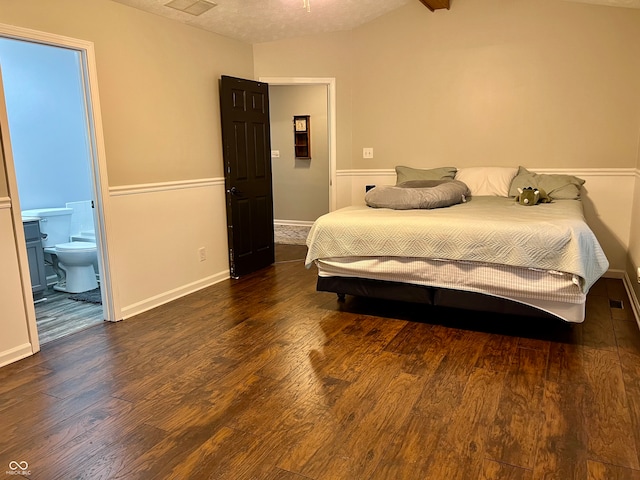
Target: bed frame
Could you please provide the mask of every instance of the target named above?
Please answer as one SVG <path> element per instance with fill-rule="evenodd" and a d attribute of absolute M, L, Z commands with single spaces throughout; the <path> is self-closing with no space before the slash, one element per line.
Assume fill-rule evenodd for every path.
<path fill-rule="evenodd" d="M 510 315 L 551 319 L 567 321 L 561 317 L 540 309 L 505 298 L 480 293 L 396 282 L 361 278 L 332 276 L 328 277 L 317 276 L 317 290 L 322 291 L 336 293 L 340 300 L 344 300 L 347 294 L 356 296 L 417 303 L 429 305 Z"/>

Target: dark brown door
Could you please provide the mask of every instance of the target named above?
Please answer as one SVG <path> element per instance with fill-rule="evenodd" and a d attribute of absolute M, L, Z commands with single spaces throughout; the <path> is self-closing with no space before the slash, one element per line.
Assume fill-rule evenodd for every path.
<path fill-rule="evenodd" d="M 223 157 L 225 169 L 226 204 L 231 277 L 236 278 L 272 264 L 274 260 L 274 239 L 272 183 L 268 88 L 268 84 L 222 75 L 220 84 Z"/>

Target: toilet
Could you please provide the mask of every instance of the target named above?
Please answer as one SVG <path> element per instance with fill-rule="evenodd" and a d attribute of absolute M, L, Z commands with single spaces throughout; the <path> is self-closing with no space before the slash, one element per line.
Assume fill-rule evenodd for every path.
<path fill-rule="evenodd" d="M 71 241 L 70 231 L 72 208 L 43 208 L 37 209 L 25 210 L 21 212 L 23 217 L 38 217 L 40 221 L 40 227 L 45 256 L 51 263 L 58 277 L 58 283 L 53 286 L 54 290 L 71 293 L 79 293 L 92 290 L 98 287 L 94 266 L 97 262 L 97 248 L 95 242 Z"/>

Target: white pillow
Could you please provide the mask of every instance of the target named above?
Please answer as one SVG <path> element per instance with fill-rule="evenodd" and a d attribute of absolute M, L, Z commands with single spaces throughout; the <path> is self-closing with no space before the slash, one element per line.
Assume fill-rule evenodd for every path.
<path fill-rule="evenodd" d="M 511 183 L 518 171 L 518 167 L 470 167 L 468 168 L 461 168 L 457 170 L 455 180 L 459 180 L 468 186 L 472 196 L 478 196 L 487 195 L 508 197 Z"/>

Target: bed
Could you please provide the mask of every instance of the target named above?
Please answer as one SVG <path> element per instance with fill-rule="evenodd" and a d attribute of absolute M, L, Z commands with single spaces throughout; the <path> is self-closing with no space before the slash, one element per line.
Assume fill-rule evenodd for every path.
<path fill-rule="evenodd" d="M 307 239 L 308 252 L 305 263 L 308 268 L 315 264 L 318 269 L 317 290 L 337 293 L 340 298 L 347 294 L 527 316 L 549 316 L 575 323 L 584 321 L 586 295 L 592 285 L 608 268 L 608 261 L 595 236 L 584 220 L 582 204 L 577 194 L 569 199 L 558 193 L 551 203 L 528 206 L 519 205 L 511 195 L 497 195 L 474 184 L 475 193 L 464 201 L 444 208 L 401 210 L 363 206 L 347 207 L 320 217 L 313 225 Z M 510 190 L 523 168 L 507 176 Z M 519 182 L 534 183 L 529 176 Z M 505 194 L 504 184 L 497 192 Z"/>

